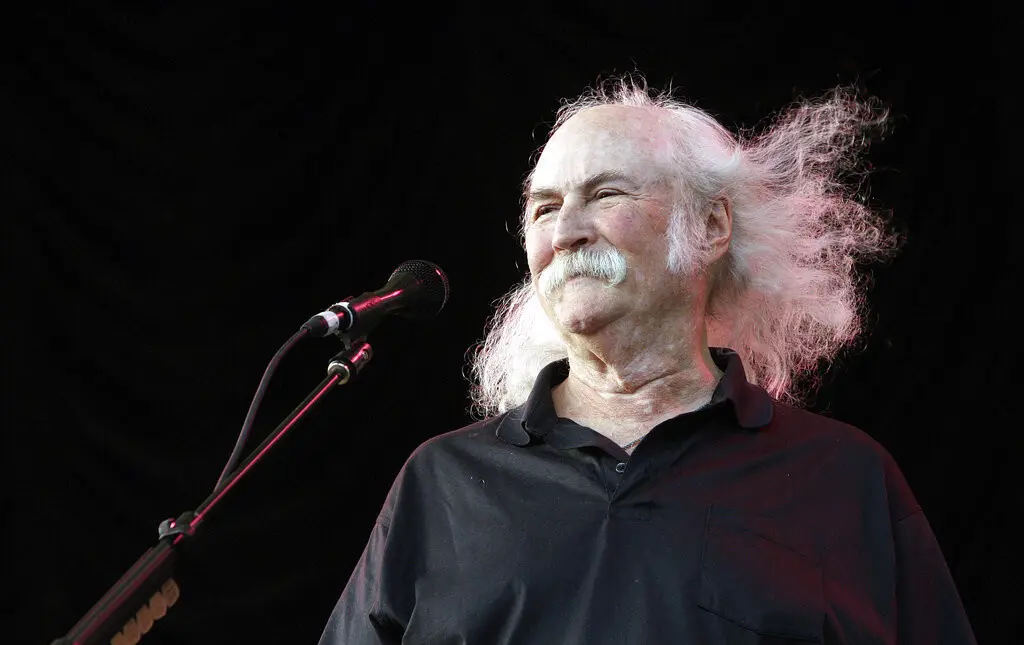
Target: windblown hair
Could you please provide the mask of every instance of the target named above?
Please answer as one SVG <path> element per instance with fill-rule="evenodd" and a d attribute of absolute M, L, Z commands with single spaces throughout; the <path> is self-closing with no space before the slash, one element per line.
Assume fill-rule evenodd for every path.
<path fill-rule="evenodd" d="M 708 271 L 710 286 L 705 311 L 710 345 L 730 347 L 740 354 L 749 379 L 765 388 L 775 398 L 796 404 L 817 384 L 818 369 L 861 334 L 865 281 L 856 269 L 859 262 L 884 256 L 896 248 L 897 240 L 881 217 L 869 209 L 860 193 L 866 172 L 859 166 L 872 134 L 883 132 L 888 114 L 872 100 L 860 100 L 852 89 L 838 88 L 821 98 L 798 101 L 759 133 L 731 133 L 707 112 L 675 99 L 670 92 L 651 92 L 642 80 L 627 77 L 609 80 L 561 106 L 548 138 L 569 119 L 587 109 L 604 105 L 636 106 L 657 112 L 675 133 L 673 161 L 679 200 L 669 226 L 670 247 L 667 267 L 681 277 L 691 271 Z M 524 403 L 540 370 L 548 363 L 568 356 L 563 340 L 540 306 L 528 277 L 499 301 L 484 338 L 470 355 L 472 413 L 483 418 Z M 711 267 L 704 260 L 706 215 L 714 200 L 728 199 L 734 219 L 728 253 Z"/>

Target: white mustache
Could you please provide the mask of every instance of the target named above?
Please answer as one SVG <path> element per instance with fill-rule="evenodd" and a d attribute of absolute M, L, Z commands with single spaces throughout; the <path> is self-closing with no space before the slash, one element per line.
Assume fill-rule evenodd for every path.
<path fill-rule="evenodd" d="M 601 249 L 584 249 L 568 254 L 558 254 L 547 268 L 542 271 L 538 284 L 542 293 L 548 296 L 565 285 L 568 281 L 576 277 L 590 277 L 603 280 L 610 286 L 615 286 L 625 280 L 628 268 L 625 257 L 615 248 L 603 248 Z"/>

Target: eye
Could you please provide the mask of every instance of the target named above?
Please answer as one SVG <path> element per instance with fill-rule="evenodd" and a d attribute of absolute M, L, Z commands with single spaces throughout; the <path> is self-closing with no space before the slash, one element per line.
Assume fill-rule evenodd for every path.
<path fill-rule="evenodd" d="M 608 197 L 616 196 L 623 194 L 619 191 L 614 189 L 608 188 L 602 188 L 596 192 L 595 197 L 597 199 L 602 199 Z"/>
<path fill-rule="evenodd" d="M 558 206 L 555 204 L 544 204 L 546 205 L 541 205 L 534 209 L 533 216 L 534 220 L 538 219 L 544 215 L 557 210 Z"/>

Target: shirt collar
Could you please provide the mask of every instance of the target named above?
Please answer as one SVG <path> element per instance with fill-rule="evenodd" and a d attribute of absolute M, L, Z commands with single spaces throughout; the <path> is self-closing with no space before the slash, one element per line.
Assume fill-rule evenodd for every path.
<path fill-rule="evenodd" d="M 558 422 L 550 390 L 568 376 L 569 369 L 567 360 L 563 359 L 549 364 L 541 370 L 526 402 L 510 411 L 501 421 L 496 430 L 497 436 L 507 443 L 523 447 L 535 439 L 542 439 Z M 735 351 L 725 348 L 710 348 L 711 358 L 723 373 L 707 407 L 726 402 L 730 402 L 739 426 L 748 429 L 757 429 L 769 424 L 773 415 L 773 403 L 766 391 L 747 380 L 740 357 Z"/>

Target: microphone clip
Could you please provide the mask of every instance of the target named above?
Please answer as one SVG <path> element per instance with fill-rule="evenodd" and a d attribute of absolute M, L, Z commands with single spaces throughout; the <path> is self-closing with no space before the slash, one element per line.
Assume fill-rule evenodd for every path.
<path fill-rule="evenodd" d="M 355 379 L 373 356 L 373 349 L 364 338 L 353 339 L 344 334 L 335 332 L 342 340 L 344 348 L 341 352 L 332 357 L 328 365 L 327 371 L 330 376 L 338 376 L 337 385 L 343 385 Z"/>

